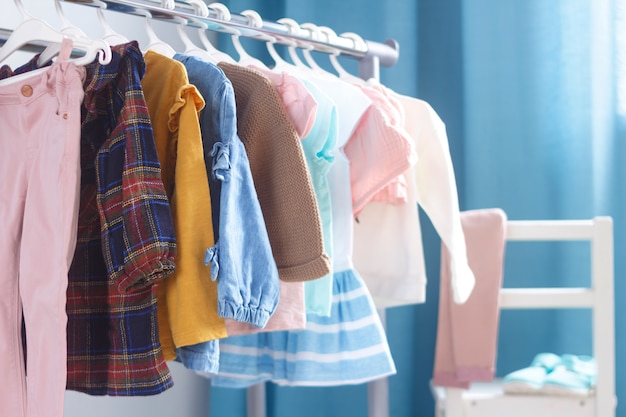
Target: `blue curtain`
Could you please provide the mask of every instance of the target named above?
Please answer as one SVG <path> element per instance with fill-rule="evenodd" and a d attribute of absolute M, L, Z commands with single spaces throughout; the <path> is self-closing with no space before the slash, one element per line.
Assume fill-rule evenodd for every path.
<path fill-rule="evenodd" d="M 333 28 L 338 34 L 349 30 L 371 40 L 396 39 L 400 45 L 400 61 L 392 68 L 381 68 L 381 81 L 396 91 L 428 100 L 446 123 L 462 209 L 502 207 L 511 219 L 570 219 L 604 215 L 613 216 L 615 236 L 617 392 L 624 392 L 626 321 L 621 309 L 626 302 L 625 266 L 626 162 L 626 139 L 624 119 L 626 112 L 626 47 L 625 32 L 626 7 L 623 0 L 435 0 L 372 2 L 318 0 L 314 2 L 233 0 L 227 3 L 233 12 L 255 8 L 267 21 L 289 16 L 300 23 L 311 22 Z M 426 217 L 422 215 L 429 281 L 426 304 L 393 309 L 387 313 L 387 331 L 398 374 L 390 378 L 390 416 L 434 416 L 433 403 L 428 384 L 432 372 L 437 314 L 439 241 Z M 499 376 L 527 365 L 537 352 L 591 354 L 590 315 L 587 311 L 542 311 L 502 312 L 497 369 Z M 590 265 L 584 247 L 572 242 L 571 246 L 509 244 L 504 282 L 508 286 L 587 285 L 583 273 Z M 281 388 L 268 384 L 268 417 L 298 416 L 367 417 L 367 391 L 365 386 L 326 388 Z M 211 416 L 245 416 L 245 391 L 213 388 L 211 395 Z M 263 55 L 263 46 L 245 43 L 251 54 Z M 618 406 L 618 417 L 626 417 L 626 407 Z M 230 40 L 223 38 L 220 44 L 228 50 Z"/>

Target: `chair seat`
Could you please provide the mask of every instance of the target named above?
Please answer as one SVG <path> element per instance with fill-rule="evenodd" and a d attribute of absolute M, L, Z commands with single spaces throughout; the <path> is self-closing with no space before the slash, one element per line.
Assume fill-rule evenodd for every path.
<path fill-rule="evenodd" d="M 595 400 L 593 396 L 581 398 L 543 395 L 519 395 L 505 394 L 502 388 L 502 379 L 497 379 L 492 382 L 484 383 L 473 383 L 468 390 L 445 388 L 431 385 L 431 390 L 436 402 L 436 417 L 446 417 L 446 413 L 466 417 L 581 417 L 590 417 L 595 415 Z"/>

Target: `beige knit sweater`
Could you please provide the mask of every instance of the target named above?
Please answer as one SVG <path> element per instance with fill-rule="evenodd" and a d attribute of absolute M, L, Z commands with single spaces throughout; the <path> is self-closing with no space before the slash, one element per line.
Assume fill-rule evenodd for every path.
<path fill-rule="evenodd" d="M 298 135 L 290 121 L 280 99 L 268 78 L 257 70 L 220 62 L 219 66 L 233 85 L 236 101 L 238 134 L 244 144 L 249 161 L 252 175 L 267 229 L 271 247 L 279 272 L 280 279 L 286 281 L 305 281 L 322 277 L 330 273 L 330 261 L 328 255 L 324 252 L 321 221 L 312 183 Z"/>

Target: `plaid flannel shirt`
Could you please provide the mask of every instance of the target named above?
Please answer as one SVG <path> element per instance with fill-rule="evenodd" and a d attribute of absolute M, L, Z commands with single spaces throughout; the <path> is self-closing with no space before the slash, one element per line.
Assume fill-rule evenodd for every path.
<path fill-rule="evenodd" d="M 157 322 L 157 292 L 154 283 L 174 271 L 175 236 L 169 203 L 164 189 L 148 111 L 140 82 L 145 70 L 144 60 L 136 42 L 114 47 L 114 58 L 107 66 L 94 63 L 87 66 L 81 141 L 81 198 L 77 250 L 70 270 L 68 293 L 68 389 L 101 395 L 145 395 L 158 393 L 170 387 L 172 382 L 160 345 Z"/>
<path fill-rule="evenodd" d="M 86 66 L 85 95 L 82 111 L 81 144 L 81 187 L 77 246 L 70 270 L 67 297 L 68 328 L 67 388 L 93 395 L 107 395 L 124 396 L 157 394 L 172 386 L 172 380 L 161 350 L 157 322 L 157 296 L 156 283 L 174 270 L 175 237 L 169 204 L 161 179 L 160 165 L 152 133 L 152 128 L 140 81 L 145 71 L 145 63 L 136 41 L 113 48 L 113 60 L 105 66 L 95 62 Z M 36 56 L 29 63 L 12 72 L 7 66 L 0 68 L 0 79 L 36 68 Z"/>

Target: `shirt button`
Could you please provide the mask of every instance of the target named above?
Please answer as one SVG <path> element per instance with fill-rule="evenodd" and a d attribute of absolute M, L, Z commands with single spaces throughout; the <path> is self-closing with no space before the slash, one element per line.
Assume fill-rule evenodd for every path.
<path fill-rule="evenodd" d="M 33 90 L 31 86 L 29 85 L 25 85 L 21 87 L 21 92 L 23 96 L 28 97 L 32 96 L 33 92 Z"/>

